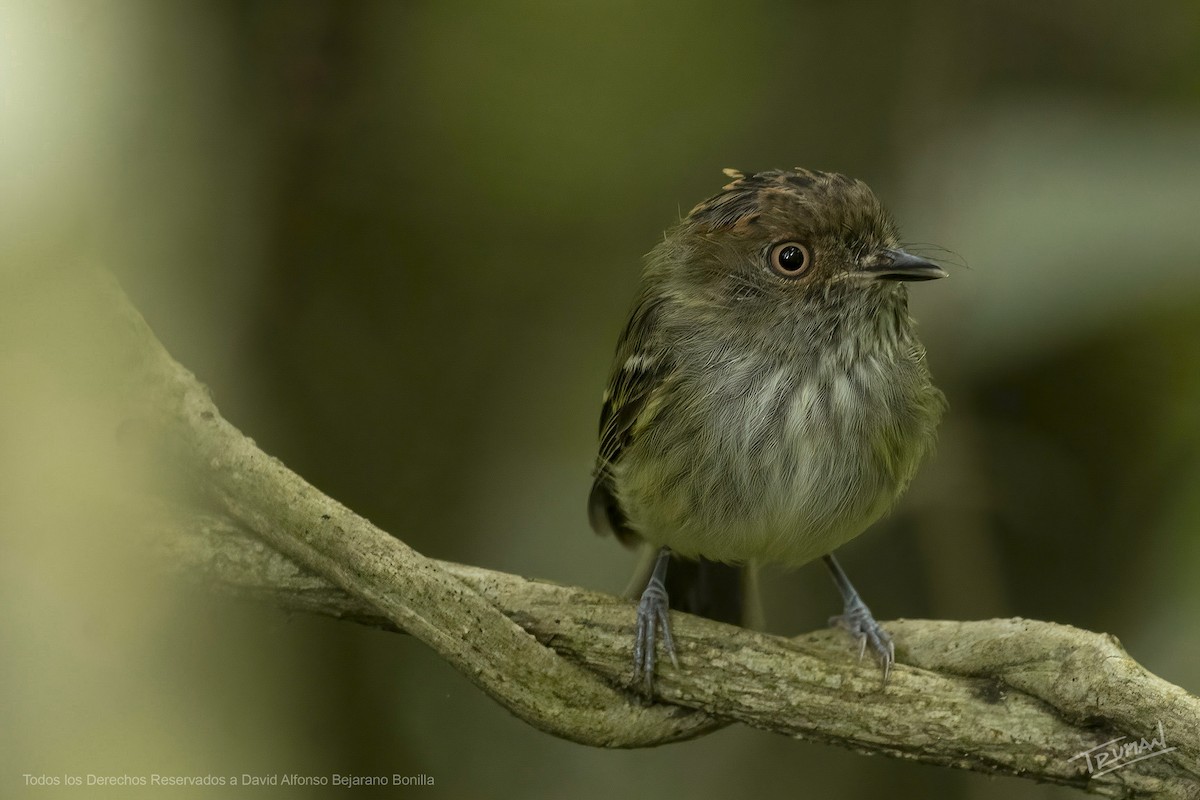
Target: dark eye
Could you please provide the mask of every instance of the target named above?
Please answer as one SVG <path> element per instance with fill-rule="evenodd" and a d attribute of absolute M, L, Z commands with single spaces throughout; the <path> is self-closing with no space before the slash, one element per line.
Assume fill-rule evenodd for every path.
<path fill-rule="evenodd" d="M 807 247 L 798 242 L 790 241 L 774 245 L 770 254 L 770 264 L 773 271 L 782 276 L 792 278 L 799 276 L 808 270 L 812 262 L 811 254 Z"/>

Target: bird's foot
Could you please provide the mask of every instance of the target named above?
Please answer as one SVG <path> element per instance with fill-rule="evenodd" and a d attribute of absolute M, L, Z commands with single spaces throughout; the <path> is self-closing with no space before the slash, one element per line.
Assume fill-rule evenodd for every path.
<path fill-rule="evenodd" d="M 656 647 L 660 631 L 664 648 L 674 666 L 679 667 L 671 632 L 668 596 L 663 582 L 656 574 L 649 582 L 640 599 L 637 611 L 637 630 L 634 649 L 633 682 L 636 687 L 640 684 L 646 699 L 652 696 L 656 662 Z"/>
<path fill-rule="evenodd" d="M 887 684 L 895 658 L 893 641 L 889 633 L 879 625 L 866 605 L 855 594 L 846 604 L 842 614 L 830 618 L 829 622 L 831 626 L 841 628 L 849 633 L 860 645 L 859 660 L 861 662 L 869 645 L 883 672 L 883 687 Z"/>

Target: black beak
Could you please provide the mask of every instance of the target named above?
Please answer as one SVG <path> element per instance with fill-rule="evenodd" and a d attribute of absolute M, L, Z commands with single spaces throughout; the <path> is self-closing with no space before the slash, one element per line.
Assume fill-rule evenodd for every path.
<path fill-rule="evenodd" d="M 885 249 L 880 251 L 860 267 L 860 272 L 877 279 L 899 281 L 924 281 L 947 277 L 948 273 L 933 263 L 922 258 L 911 255 L 901 250 Z"/>

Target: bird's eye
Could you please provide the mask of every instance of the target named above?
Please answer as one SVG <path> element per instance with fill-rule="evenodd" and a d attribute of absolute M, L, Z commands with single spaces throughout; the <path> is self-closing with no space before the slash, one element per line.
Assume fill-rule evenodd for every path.
<path fill-rule="evenodd" d="M 770 255 L 770 265 L 773 271 L 784 277 L 793 278 L 800 276 L 808 270 L 812 262 L 811 254 L 808 248 L 799 242 L 790 241 L 777 244 L 772 248 Z"/>

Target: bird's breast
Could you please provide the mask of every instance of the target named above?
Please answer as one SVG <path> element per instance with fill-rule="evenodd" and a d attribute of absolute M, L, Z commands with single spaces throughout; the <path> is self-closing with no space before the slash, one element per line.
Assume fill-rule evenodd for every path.
<path fill-rule="evenodd" d="M 758 560 L 797 565 L 828 552 L 858 534 L 885 512 L 908 482 L 929 447 L 941 408 L 940 392 L 933 388 L 921 358 L 889 359 L 869 353 L 848 363 L 813 359 L 781 363 L 769 359 L 733 358 L 680 380 L 672 402 L 662 409 L 617 478 L 618 495 L 632 522 L 647 540 L 674 548 L 682 554 L 728 561 Z"/>

